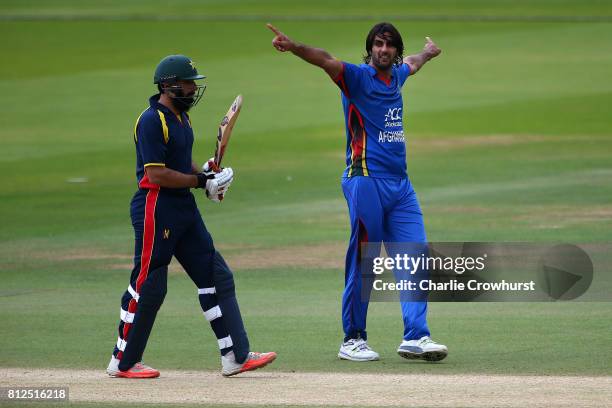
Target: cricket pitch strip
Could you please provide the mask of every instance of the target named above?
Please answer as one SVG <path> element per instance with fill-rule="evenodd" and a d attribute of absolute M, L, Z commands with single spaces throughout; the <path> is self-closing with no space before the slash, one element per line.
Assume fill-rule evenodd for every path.
<path fill-rule="evenodd" d="M 201 371 L 179 371 L 163 370 L 160 379 L 138 380 L 109 378 L 103 370 L 36 369 L 20 368 L 0 368 L 0 385 L 20 387 L 31 386 L 68 386 L 70 402 L 124 403 L 209 404 L 280 405 L 337 406 L 359 406 L 488 407 L 576 407 L 604 406 L 612 400 L 612 377 L 559 376 L 453 375 L 318 373 L 253 372 L 226 379 L 217 372 Z"/>

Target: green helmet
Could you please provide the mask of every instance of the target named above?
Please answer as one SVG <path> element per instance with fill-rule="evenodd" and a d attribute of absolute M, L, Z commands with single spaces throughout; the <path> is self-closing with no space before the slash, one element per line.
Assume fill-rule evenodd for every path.
<path fill-rule="evenodd" d="M 183 55 L 171 55 L 162 59 L 155 70 L 154 79 L 154 83 L 157 84 L 168 81 L 185 80 L 197 80 L 205 78 L 205 76 L 198 74 L 198 72 L 193 61 L 189 58 Z"/>

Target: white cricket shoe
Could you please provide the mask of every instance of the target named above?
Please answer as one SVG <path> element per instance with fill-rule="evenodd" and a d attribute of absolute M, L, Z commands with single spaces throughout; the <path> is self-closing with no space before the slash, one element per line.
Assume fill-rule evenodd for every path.
<path fill-rule="evenodd" d="M 379 354 L 372 350 L 364 339 L 359 338 L 357 339 L 351 339 L 341 344 L 339 351 L 338 356 L 341 359 L 353 361 L 374 361 L 379 360 Z"/>
<path fill-rule="evenodd" d="M 397 351 L 399 355 L 407 359 L 421 359 L 429 361 L 439 361 L 444 359 L 448 354 L 448 349 L 445 345 L 439 344 L 434 341 L 428 336 L 425 336 L 417 340 L 404 340 L 400 345 Z"/>
<path fill-rule="evenodd" d="M 119 370 L 118 366 L 120 361 L 121 360 L 117 359 L 113 354 L 106 370 L 107 374 L 114 377 L 118 374 Z"/>
<path fill-rule="evenodd" d="M 235 357 L 234 352 L 232 351 L 221 357 L 222 369 L 222 375 L 227 377 L 242 373 L 243 372 L 255 370 L 264 367 L 272 362 L 276 359 L 277 355 L 275 352 L 257 353 L 259 352 L 249 352 L 248 356 L 244 363 L 237 363 Z"/>

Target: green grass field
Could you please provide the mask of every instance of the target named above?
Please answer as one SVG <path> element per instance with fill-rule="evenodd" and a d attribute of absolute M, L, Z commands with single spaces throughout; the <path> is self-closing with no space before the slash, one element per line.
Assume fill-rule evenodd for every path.
<path fill-rule="evenodd" d="M 0 200 L 0 317 L 4 334 L 0 340 L 0 367 L 104 368 L 114 345 L 120 297 L 128 281 L 133 238 L 128 203 L 135 188 L 132 125 L 154 91 L 152 76 L 157 62 L 165 55 L 179 52 L 191 56 L 208 79 L 205 97 L 191 115 L 197 136 L 193 156 L 202 163 L 212 154 L 217 123 L 236 94 L 242 93 L 246 101 L 225 162 L 238 173 L 231 192 L 221 206 L 197 198 L 206 223 L 220 249 L 236 258 L 243 251 L 307 250 L 310 245 L 343 245 L 349 234 L 345 203 L 339 185 L 345 144 L 339 91 L 323 72 L 291 56 L 275 53 L 264 17 L 249 21 L 78 20 L 78 15 L 171 14 L 186 16 L 189 12 L 270 16 L 341 16 L 341 2 L 316 2 L 312 6 L 241 1 L 230 11 L 220 2 L 172 2 L 182 7 L 170 8 L 166 2 L 133 2 L 124 9 L 115 2 L 5 2 L 0 5 L 1 52 L 0 81 L 5 97 L 1 113 Z M 418 52 L 427 34 L 443 48 L 443 54 L 406 83 L 404 90 L 404 122 L 408 140 L 408 168 L 423 208 L 430 241 L 510 241 L 609 242 L 612 237 L 612 81 L 612 23 L 552 22 L 399 21 L 407 52 Z M 399 305 L 371 304 L 368 333 L 371 345 L 381 353 L 382 361 L 364 365 L 338 361 L 335 356 L 341 339 L 340 298 L 344 276 L 340 268 L 304 267 L 298 254 L 293 264 L 262 268 L 235 268 L 239 299 L 254 350 L 277 350 L 280 359 L 269 370 L 292 371 L 560 374 L 610 375 L 612 303 L 518 303 L 430 304 L 429 320 L 434 338 L 449 345 L 450 356 L 441 364 L 408 363 L 394 353 L 402 334 Z M 168 294 L 144 357 L 158 368 L 218 370 L 219 362 L 216 341 L 200 311 L 194 287 L 184 273 L 171 273 Z M 509 2 L 470 1 L 462 8 L 454 2 L 402 4 L 401 14 L 612 16 L 610 3 L 561 1 Z M 370 13 L 388 15 L 359 1 L 351 12 L 365 21 L 279 21 L 279 28 L 298 40 L 325 48 L 342 60 L 359 62 L 366 33 L 375 21 L 362 18 Z M 73 20 L 15 21 L 19 15 L 69 15 Z"/>

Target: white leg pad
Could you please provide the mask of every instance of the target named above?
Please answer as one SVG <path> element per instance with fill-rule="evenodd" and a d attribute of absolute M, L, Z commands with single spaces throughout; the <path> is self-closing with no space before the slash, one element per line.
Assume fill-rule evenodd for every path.
<path fill-rule="evenodd" d="M 124 351 L 126 346 L 127 342 L 119 337 L 117 341 L 117 347 L 120 351 Z"/>
<path fill-rule="evenodd" d="M 123 322 L 128 323 L 133 323 L 135 313 L 131 313 L 125 310 L 121 309 L 120 313 L 121 319 Z"/>
<path fill-rule="evenodd" d="M 232 341 L 231 336 L 228 335 L 227 337 L 220 339 L 218 339 L 219 348 L 222 349 L 224 349 L 233 346 L 233 342 Z"/>
<path fill-rule="evenodd" d="M 133 299 L 135 299 L 138 303 L 139 297 L 139 295 L 131 285 L 128 286 L 128 291 L 131 295 Z"/>
<path fill-rule="evenodd" d="M 208 321 L 212 321 L 222 316 L 222 313 L 220 308 L 218 305 L 208 310 L 203 312 L 205 317 Z"/>
<path fill-rule="evenodd" d="M 200 288 L 198 289 L 198 293 L 199 295 L 204 294 L 214 294 L 216 293 L 216 289 L 215 287 L 212 287 L 208 288 Z"/>

